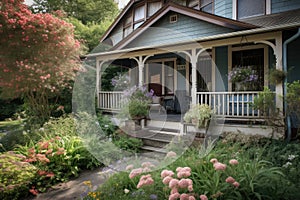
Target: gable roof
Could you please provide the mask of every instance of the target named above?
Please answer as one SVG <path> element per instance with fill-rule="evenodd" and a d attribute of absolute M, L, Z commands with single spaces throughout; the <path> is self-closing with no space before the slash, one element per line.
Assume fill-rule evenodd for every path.
<path fill-rule="evenodd" d="M 141 34 L 149 27 L 159 20 L 160 19 L 170 11 L 171 11 L 201 20 L 210 23 L 217 25 L 235 30 L 242 30 L 254 28 L 257 28 L 257 26 L 244 22 L 238 21 L 223 17 L 204 12 L 183 6 L 170 2 L 166 4 L 161 8 L 153 15 L 142 24 L 139 28 L 135 30 L 113 47 L 111 50 L 123 48 L 125 46 L 134 39 Z M 114 28 L 109 28 L 109 31 L 102 37 L 101 41 L 103 41 L 110 33 L 113 29 Z M 113 27 L 115 27 L 120 20 L 119 16 L 112 26 Z M 125 12 L 121 15 L 124 16 Z M 128 5 L 133 2 L 132 1 L 128 4 Z M 128 7 L 127 10 L 129 9 Z"/>
<path fill-rule="evenodd" d="M 145 30 L 156 22 L 160 19 L 170 11 L 171 11 L 201 20 L 210 23 L 217 25 L 235 30 L 243 30 L 253 28 L 257 28 L 257 26 L 243 22 L 238 21 L 222 17 L 204 12 L 200 11 L 170 2 L 166 4 L 163 7 L 153 15 L 139 27 L 140 28 L 135 30 L 125 38 L 122 40 L 112 48 L 112 50 L 119 49 L 123 48 L 138 36 L 142 34 Z"/>

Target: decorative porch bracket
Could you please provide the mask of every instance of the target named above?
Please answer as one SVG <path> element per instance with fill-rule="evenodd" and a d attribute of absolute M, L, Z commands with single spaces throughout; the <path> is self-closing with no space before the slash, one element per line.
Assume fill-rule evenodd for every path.
<path fill-rule="evenodd" d="M 281 70 L 283 70 L 282 59 L 282 36 L 281 34 L 275 38 L 275 44 L 271 43 L 273 42 L 263 40 L 261 41 L 257 41 L 254 43 L 262 43 L 267 45 L 271 47 L 273 50 L 276 60 L 276 69 Z M 283 96 L 283 85 L 284 84 L 280 83 L 276 85 L 275 91 L 277 95 L 276 96 L 276 107 L 280 109 L 280 111 L 283 111 L 283 101 L 281 97 Z"/>
<path fill-rule="evenodd" d="M 191 90 L 192 98 L 192 103 L 194 106 L 197 102 L 197 64 L 199 55 L 208 49 L 211 49 L 211 47 L 206 48 L 200 49 L 197 53 L 197 49 L 195 48 L 191 49 L 191 53 L 187 51 L 179 51 L 179 53 L 183 53 L 187 55 L 189 57 L 192 67 L 192 86 Z"/>
<path fill-rule="evenodd" d="M 146 60 L 150 57 L 154 55 L 148 55 L 148 57 L 147 55 L 144 59 L 143 56 L 141 56 L 137 57 L 139 58 L 133 57 L 129 59 L 133 59 L 138 63 L 139 75 L 139 83 L 138 81 L 139 85 L 138 83 L 139 86 L 143 86 L 144 82 L 144 67 Z"/>
<path fill-rule="evenodd" d="M 105 60 L 101 61 L 97 60 L 96 63 L 96 84 L 97 100 L 97 105 L 99 108 L 100 104 L 100 98 L 99 94 L 101 90 L 101 77 L 100 73 L 102 69 L 103 64 L 109 60 Z"/>

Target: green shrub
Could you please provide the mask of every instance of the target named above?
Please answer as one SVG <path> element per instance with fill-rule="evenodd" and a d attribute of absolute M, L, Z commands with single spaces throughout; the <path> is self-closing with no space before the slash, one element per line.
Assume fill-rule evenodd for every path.
<path fill-rule="evenodd" d="M 19 199 L 20 196 L 25 197 L 28 192 L 28 187 L 35 175 L 37 169 L 32 165 L 27 162 L 24 162 L 25 157 L 22 155 L 14 153 L 16 152 L 8 151 L 10 152 L 1 153 L 0 156 L 0 198 L 3 199 L 10 200 L 15 199 Z"/>
<path fill-rule="evenodd" d="M 74 119 L 71 116 L 66 118 L 54 119 L 45 124 L 43 128 L 38 131 L 42 138 L 39 142 L 31 141 L 27 144 L 23 146 L 19 145 L 16 149 L 16 151 L 26 156 L 26 161 L 37 167 L 38 171 L 38 176 L 33 182 L 33 184 L 38 191 L 44 192 L 46 188 L 58 182 L 63 182 L 74 176 L 78 176 L 78 172 L 84 169 L 92 168 L 101 165 L 85 147 L 81 137 L 77 136 L 76 132 Z"/>
<path fill-rule="evenodd" d="M 123 150 L 134 153 L 139 152 L 139 151 L 143 144 L 141 139 L 130 137 L 124 134 L 124 135 L 119 134 L 115 134 L 113 139 L 113 143 L 118 147 Z"/>
<path fill-rule="evenodd" d="M 117 127 L 117 126 L 113 124 L 109 116 L 102 115 L 101 113 L 97 113 L 97 118 L 100 126 L 102 130 L 107 137 L 109 137 L 116 131 Z"/>

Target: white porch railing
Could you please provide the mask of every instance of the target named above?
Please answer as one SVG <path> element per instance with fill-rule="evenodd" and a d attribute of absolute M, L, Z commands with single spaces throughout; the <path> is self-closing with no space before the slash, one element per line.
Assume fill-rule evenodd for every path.
<path fill-rule="evenodd" d="M 212 109 L 214 109 L 217 116 L 223 116 L 221 117 L 231 118 L 248 119 L 250 118 L 261 119 L 264 117 L 262 113 L 252 108 L 251 103 L 253 103 L 254 99 L 258 94 L 258 92 L 244 91 L 246 92 L 197 92 L 197 102 L 201 104 L 206 104 L 210 105 Z"/>
<path fill-rule="evenodd" d="M 119 111 L 121 108 L 121 102 L 123 94 L 123 92 L 121 91 L 100 91 L 99 93 L 98 106 L 100 109 L 108 111 L 113 112 Z"/>

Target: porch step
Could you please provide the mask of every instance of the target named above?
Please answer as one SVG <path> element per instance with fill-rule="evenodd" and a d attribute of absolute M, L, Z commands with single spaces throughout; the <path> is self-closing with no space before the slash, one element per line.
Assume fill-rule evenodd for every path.
<path fill-rule="evenodd" d="M 161 148 L 150 146 L 145 145 L 140 148 L 143 150 L 145 150 L 149 152 L 153 152 L 157 153 L 166 154 L 167 152 L 167 150 L 163 148 Z"/>

